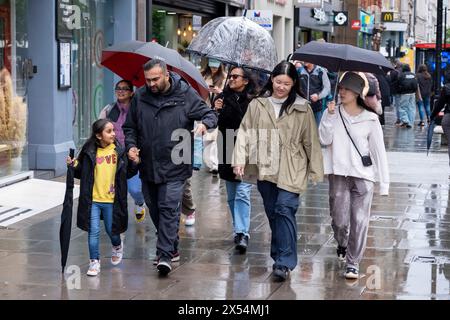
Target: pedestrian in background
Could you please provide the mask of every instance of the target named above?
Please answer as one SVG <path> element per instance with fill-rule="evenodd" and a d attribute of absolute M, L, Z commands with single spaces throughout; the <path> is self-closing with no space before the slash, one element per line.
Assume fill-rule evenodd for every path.
<path fill-rule="evenodd" d="M 416 113 L 416 104 L 417 94 L 421 92 L 418 91 L 418 82 L 416 78 L 414 73 L 411 72 L 411 67 L 407 64 L 402 64 L 402 72 L 399 77 L 398 82 L 399 105 L 399 111 L 401 123 L 400 128 L 410 128 L 414 125 Z"/>
<path fill-rule="evenodd" d="M 251 193 L 252 185 L 243 181 L 236 177 L 231 166 L 231 157 L 234 146 L 234 140 L 232 144 L 227 139 L 235 137 L 234 133 L 239 127 L 243 118 L 247 111 L 248 105 L 256 94 L 255 89 L 256 84 L 252 77 L 251 73 L 239 67 L 232 67 L 229 76 L 229 81 L 227 86 L 214 102 L 215 109 L 218 113 L 218 127 L 222 137 L 222 145 L 221 147 L 223 160 L 219 165 L 219 175 L 221 179 L 225 180 L 227 195 L 227 201 L 231 213 L 233 224 L 235 248 L 242 254 L 246 252 L 250 235 L 249 232 L 250 225 L 251 205 L 250 197 Z M 232 136 L 227 132 L 232 132 Z"/>
<path fill-rule="evenodd" d="M 314 114 L 316 121 L 317 127 L 319 124 L 322 116 L 322 112 L 325 99 L 331 94 L 331 86 L 330 81 L 328 77 L 327 70 L 321 67 L 308 62 L 303 62 L 303 68 L 300 68 L 299 74 L 301 90 L 306 94 L 306 98 L 310 101 Z"/>
<path fill-rule="evenodd" d="M 433 109 L 430 117 L 430 121 L 435 121 L 439 113 L 444 109 L 444 115 L 441 123 L 443 131 L 447 138 L 447 141 L 450 141 L 450 73 L 446 72 L 444 75 L 444 80 L 445 84 L 441 90 L 439 98 L 435 105 Z M 450 159 L 450 147 L 448 147 L 449 161 Z"/>
<path fill-rule="evenodd" d="M 417 106 L 419 113 L 420 119 L 419 126 L 424 126 L 425 114 L 428 125 L 430 121 L 430 99 L 432 91 L 433 84 L 433 80 L 431 75 L 428 71 L 426 64 L 421 64 L 418 68 L 416 75 L 419 87 L 421 99 L 417 100 Z"/>
<path fill-rule="evenodd" d="M 308 180 L 314 183 L 323 180 L 323 164 L 321 148 L 318 137 L 317 128 L 313 112 L 308 101 L 301 96 L 298 74 L 294 65 L 288 61 L 283 61 L 274 68 L 270 79 L 259 96 L 251 102 L 239 128 L 233 158 L 234 173 L 238 176 L 244 176 L 252 173 L 258 176 L 257 186 L 262 197 L 272 234 L 270 255 L 274 262 L 273 267 L 273 276 L 275 281 L 285 281 L 298 262 L 297 255 L 297 228 L 296 215 L 299 204 L 300 194 L 306 191 Z M 253 160 L 253 155 L 264 155 Z"/>
<path fill-rule="evenodd" d="M 389 176 L 387 160 L 383 137 L 383 133 L 376 113 L 365 105 L 361 96 L 366 84 L 363 73 L 346 72 L 339 82 L 339 93 L 341 104 L 337 106 L 334 101 L 330 102 L 321 122 L 319 129 L 320 143 L 325 146 L 324 153 L 324 168 L 329 181 L 329 202 L 334 236 L 338 244 L 337 253 L 339 259 L 346 262 L 345 278 L 354 279 L 359 278 L 359 264 L 362 259 L 365 249 L 375 181 L 380 181 L 380 195 L 388 195 L 389 189 Z"/>
<path fill-rule="evenodd" d="M 213 59 L 209 59 L 207 67 L 202 72 L 205 81 L 209 86 L 210 94 L 208 103 L 213 108 L 212 102 L 215 100 L 216 96 L 222 93 L 227 78 L 227 74 L 224 70 L 224 68 L 220 61 Z M 214 177 L 217 177 L 218 173 L 218 163 L 219 165 L 218 155 L 217 138 L 218 130 L 217 128 L 204 135 L 203 140 L 203 144 L 204 148 L 203 153 L 203 160 Z"/>
<path fill-rule="evenodd" d="M 111 262 L 115 266 L 122 261 L 124 247 L 120 235 L 127 230 L 128 222 L 127 199 L 127 177 L 135 174 L 134 165 L 128 159 L 125 150 L 117 140 L 113 123 L 106 119 L 100 119 L 92 124 L 92 134 L 83 146 L 74 164 L 74 177 L 80 180 L 80 192 L 77 216 L 77 227 L 88 232 L 88 238 L 90 261 L 87 276 L 97 276 L 100 271 L 100 254 L 99 250 L 100 226 L 100 219 L 103 218 L 106 231 L 112 243 Z M 72 164 L 75 160 L 67 157 L 66 164 Z"/>
<path fill-rule="evenodd" d="M 182 197 L 186 182 L 192 175 L 192 156 L 188 161 L 174 162 L 173 155 L 191 151 L 192 133 L 195 121 L 202 121 L 198 124 L 195 134 L 204 134 L 208 129 L 215 128 L 217 124 L 217 117 L 214 111 L 210 108 L 206 104 L 189 84 L 175 73 L 168 71 L 166 63 L 157 59 L 152 59 L 144 65 L 144 72 L 146 85 L 136 91 L 126 120 L 123 127 L 128 155 L 131 161 L 140 161 L 139 168 L 143 185 L 144 196 L 150 204 L 150 215 L 157 230 L 156 255 L 158 259 L 157 269 L 161 275 L 166 276 L 172 269 L 172 259 L 178 256 L 178 235 Z M 172 135 L 177 132 L 181 134 L 189 133 L 189 136 L 184 139 L 174 141 Z"/>
<path fill-rule="evenodd" d="M 102 109 L 99 115 L 99 119 L 109 119 L 113 124 L 116 138 L 122 146 L 125 146 L 125 137 L 122 128 L 122 126 L 126 118 L 134 92 L 132 83 L 127 80 L 120 80 L 115 87 L 116 102 L 112 104 L 109 104 Z M 135 220 L 139 223 L 144 221 L 145 217 L 144 197 L 142 193 L 142 184 L 138 174 L 137 174 L 127 180 L 128 191 L 135 202 L 134 212 L 135 216 Z"/>

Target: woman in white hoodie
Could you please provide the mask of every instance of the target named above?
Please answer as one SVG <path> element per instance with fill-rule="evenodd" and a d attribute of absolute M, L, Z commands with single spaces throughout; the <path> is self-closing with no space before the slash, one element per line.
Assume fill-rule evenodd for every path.
<path fill-rule="evenodd" d="M 359 264 L 362 259 L 366 244 L 370 213 L 374 189 L 374 182 L 380 181 L 380 195 L 389 195 L 389 173 L 382 129 L 376 114 L 364 104 L 364 92 L 368 92 L 368 82 L 363 73 L 347 72 L 342 76 L 339 87 L 340 104 L 336 106 L 334 101 L 330 102 L 321 120 L 319 128 L 319 136 L 322 145 L 327 147 L 323 149 L 324 161 L 324 173 L 329 177 L 329 200 L 334 236 L 338 244 L 337 252 L 338 258 L 342 261 L 346 260 L 346 270 L 344 275 L 348 279 L 357 279 L 359 275 Z"/>

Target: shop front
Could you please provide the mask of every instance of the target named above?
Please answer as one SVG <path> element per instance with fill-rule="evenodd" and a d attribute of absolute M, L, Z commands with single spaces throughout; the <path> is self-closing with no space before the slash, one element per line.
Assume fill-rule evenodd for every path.
<path fill-rule="evenodd" d="M 333 15 L 331 3 L 323 2 L 318 6 L 300 6 L 295 9 L 296 26 L 295 31 L 295 43 L 296 47 L 303 45 L 313 40 L 324 39 L 329 42 L 332 31 L 332 23 L 330 19 Z"/>
<path fill-rule="evenodd" d="M 244 1 L 221 1 L 205 0 L 181 1 L 162 0 L 158 1 L 153 1 L 152 8 L 152 41 L 156 42 L 164 46 L 177 50 L 181 55 L 190 60 L 200 68 L 201 61 L 200 57 L 188 54 L 186 50 L 192 40 L 197 34 L 201 27 L 216 17 L 240 14 L 240 10 L 244 7 Z"/>
<path fill-rule="evenodd" d="M 28 110 L 27 103 L 27 87 L 29 79 L 33 73 L 32 67 L 28 58 L 27 17 L 27 10 L 28 0 L 0 0 L 0 179 L 4 177 L 13 175 L 28 170 L 27 143 L 27 116 Z"/>

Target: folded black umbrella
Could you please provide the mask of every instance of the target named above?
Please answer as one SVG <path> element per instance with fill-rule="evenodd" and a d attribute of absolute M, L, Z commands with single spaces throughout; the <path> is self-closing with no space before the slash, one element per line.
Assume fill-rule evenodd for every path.
<path fill-rule="evenodd" d="M 326 68 L 332 72 L 351 71 L 377 73 L 380 74 L 386 73 L 393 70 L 391 63 L 379 52 L 369 50 L 360 48 L 346 44 L 341 44 L 312 41 L 297 49 L 292 55 L 291 59 L 312 63 Z"/>
<path fill-rule="evenodd" d="M 434 120 L 430 122 L 427 132 L 427 156 L 428 156 L 432 141 L 433 133 L 434 133 L 434 129 L 436 125 L 436 124 Z"/>
<path fill-rule="evenodd" d="M 74 168 L 72 163 L 70 166 L 69 164 L 67 170 L 66 185 L 66 189 L 65 196 L 63 204 L 63 208 L 61 216 L 60 237 L 61 259 L 62 273 L 64 273 L 64 269 L 66 265 L 71 235 L 72 221 L 73 199 L 74 177 Z M 73 160 L 74 156 L 74 149 L 70 149 L 70 156 Z"/>

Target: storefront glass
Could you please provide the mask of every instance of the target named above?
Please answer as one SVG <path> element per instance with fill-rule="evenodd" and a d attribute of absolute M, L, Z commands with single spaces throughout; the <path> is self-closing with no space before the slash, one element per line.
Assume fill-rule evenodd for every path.
<path fill-rule="evenodd" d="M 74 141 L 79 148 L 89 137 L 91 124 L 96 120 L 101 109 L 107 104 L 112 102 L 114 98 L 112 93 L 113 77 L 112 73 L 106 71 L 101 65 L 101 53 L 104 48 L 113 42 L 113 24 L 110 18 L 112 15 L 112 2 L 103 0 L 74 0 L 74 4 L 80 7 L 82 14 L 82 25 L 80 29 L 74 31 L 74 38 L 72 46 L 73 84 L 73 103 L 74 115 L 73 119 L 74 133 Z"/>
<path fill-rule="evenodd" d="M 31 64 L 27 57 L 28 48 L 27 29 L 27 6 L 28 0 L 0 0 L 0 178 L 16 174 L 28 170 L 27 141 L 27 98 L 26 94 L 29 77 L 33 73 L 30 69 Z"/>

